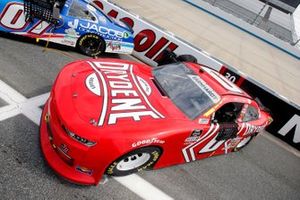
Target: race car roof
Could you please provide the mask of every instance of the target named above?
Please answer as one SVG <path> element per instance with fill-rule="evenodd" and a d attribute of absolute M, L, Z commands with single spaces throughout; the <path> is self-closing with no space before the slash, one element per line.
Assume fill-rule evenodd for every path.
<path fill-rule="evenodd" d="M 218 94 L 222 96 L 227 95 L 231 95 L 242 96 L 246 98 L 252 98 L 246 92 L 230 81 L 222 75 L 216 71 L 210 68 L 203 66 L 200 65 L 200 69 L 199 70 L 199 65 L 192 64 L 188 64 L 194 68 L 197 68 L 200 77 L 210 85 Z"/>

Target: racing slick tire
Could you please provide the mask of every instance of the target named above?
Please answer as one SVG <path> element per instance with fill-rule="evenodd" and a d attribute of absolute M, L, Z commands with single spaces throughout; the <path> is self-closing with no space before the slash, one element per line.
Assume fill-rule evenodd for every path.
<path fill-rule="evenodd" d="M 127 175 L 144 170 L 151 169 L 158 160 L 162 152 L 160 148 L 156 147 L 145 147 L 143 148 L 137 149 L 130 152 L 119 158 L 115 161 L 107 168 L 106 173 L 107 174 L 113 176 L 123 176 Z"/>
<path fill-rule="evenodd" d="M 84 54 L 88 56 L 94 57 L 99 55 L 105 51 L 105 41 L 99 35 L 93 34 L 86 34 L 79 38 L 77 44 L 78 49 Z"/>
<path fill-rule="evenodd" d="M 233 150 L 235 152 L 236 152 L 242 149 L 247 146 L 256 135 L 251 135 L 253 136 L 249 136 L 241 140 L 236 146 Z"/>
<path fill-rule="evenodd" d="M 197 63 L 197 59 L 193 56 L 188 54 L 184 55 L 179 55 L 177 58 L 178 61 L 185 62 Z"/>

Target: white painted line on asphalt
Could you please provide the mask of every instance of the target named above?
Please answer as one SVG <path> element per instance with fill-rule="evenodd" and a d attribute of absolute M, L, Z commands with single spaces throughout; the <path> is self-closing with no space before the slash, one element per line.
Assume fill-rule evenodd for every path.
<path fill-rule="evenodd" d="M 40 123 L 40 119 L 42 112 L 42 110 L 40 108 L 32 106 L 26 103 L 21 106 L 21 109 L 22 107 L 21 113 L 25 115 L 25 116 L 36 124 L 39 125 Z"/>
<path fill-rule="evenodd" d="M 0 81 L 0 98 L 7 102 L 9 104 L 15 104 L 24 102 L 26 99 L 25 97 L 8 85 L 1 80 Z"/>
<path fill-rule="evenodd" d="M 46 101 L 50 94 L 51 93 L 46 93 L 41 95 L 28 99 L 25 103 L 21 104 L 21 112 L 28 118 L 38 125 L 39 125 L 40 121 L 40 116 L 41 118 L 42 111 L 39 107 L 39 106 L 44 105 Z"/>
<path fill-rule="evenodd" d="M 37 107 L 44 105 L 46 101 L 50 95 L 50 92 L 44 94 L 34 97 L 33 97 L 29 99 L 28 98 L 28 103 L 29 103 Z"/>
<path fill-rule="evenodd" d="M 7 119 L 15 116 L 19 114 L 21 114 L 20 110 L 18 105 L 6 105 L 8 106 L 1 107 L 0 110 L 0 121 L 3 121 Z"/>
<path fill-rule="evenodd" d="M 173 199 L 173 198 L 167 195 L 148 182 L 143 179 L 137 175 L 135 174 L 130 175 L 122 177 L 114 177 L 114 179 L 132 191 L 137 194 L 141 197 L 146 200 L 154 200 L 152 199 L 159 200 L 169 200 Z"/>
<path fill-rule="evenodd" d="M 10 105 L 0 108 L 0 120 L 2 121 L 11 117 L 13 117 L 19 114 L 23 114 L 28 118 L 37 124 L 39 124 L 39 122 L 41 114 L 41 109 L 38 107 L 44 104 L 49 95 L 49 93 L 44 94 L 39 96 L 28 99 L 15 90 L 7 84 L 1 80 L 0 81 L 0 98 L 7 102 Z"/>
<path fill-rule="evenodd" d="M 37 125 L 41 124 L 40 123 L 40 119 L 42 111 L 39 107 L 44 104 L 49 96 L 49 93 L 47 93 L 28 99 L 2 81 L 0 79 L 0 98 L 7 102 L 9 105 L 0 108 L 0 121 L 13 117 L 19 114 L 23 114 Z M 116 178 L 115 179 L 130 190 L 139 196 L 144 199 L 167 200 L 174 199 L 169 196 L 148 182 L 137 175 L 136 174 L 124 177 Z"/>

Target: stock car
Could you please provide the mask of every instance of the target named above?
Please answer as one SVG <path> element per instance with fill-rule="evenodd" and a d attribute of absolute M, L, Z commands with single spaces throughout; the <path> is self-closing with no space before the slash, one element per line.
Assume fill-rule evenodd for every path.
<path fill-rule="evenodd" d="M 133 50 L 134 46 L 133 41 L 133 30 L 124 22 L 118 22 L 106 15 L 95 5 L 91 2 L 87 0 L 55 0 L 58 2 L 62 2 L 59 11 L 56 21 L 54 11 L 51 7 L 50 0 L 0 0 L 0 31 L 24 36 L 34 38 L 38 40 L 44 40 L 68 46 L 76 47 L 83 53 L 89 56 L 96 56 L 104 52 L 113 53 L 119 53 L 130 54 Z"/>
<path fill-rule="evenodd" d="M 88 185 L 92 184 L 96 185 L 104 174 L 111 176 L 121 176 L 148 169 L 157 169 L 177 164 L 187 163 L 201 159 L 240 150 L 245 146 L 261 131 L 272 122 L 272 118 L 263 106 L 241 89 L 229 81 L 215 70 L 201 65 L 189 62 L 180 62 L 168 64 L 153 68 L 141 63 L 117 59 L 87 59 L 73 62 L 65 66 L 59 74 L 52 88 L 49 98 L 44 107 L 41 119 L 40 132 L 41 149 L 47 162 L 59 175 L 72 182 Z"/>

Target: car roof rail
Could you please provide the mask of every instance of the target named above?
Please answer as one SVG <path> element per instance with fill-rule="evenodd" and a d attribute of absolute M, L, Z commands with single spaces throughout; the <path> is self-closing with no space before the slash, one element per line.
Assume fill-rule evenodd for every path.
<path fill-rule="evenodd" d="M 26 21 L 33 21 L 34 18 L 39 19 L 55 25 L 58 24 L 60 11 L 64 5 L 66 1 L 67 0 L 24 0 L 24 9 L 25 13 Z"/>

